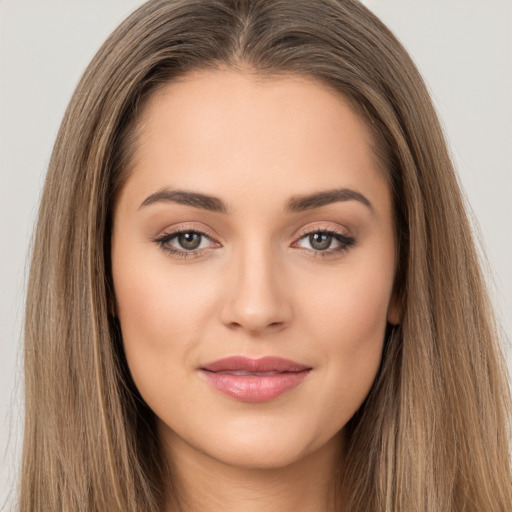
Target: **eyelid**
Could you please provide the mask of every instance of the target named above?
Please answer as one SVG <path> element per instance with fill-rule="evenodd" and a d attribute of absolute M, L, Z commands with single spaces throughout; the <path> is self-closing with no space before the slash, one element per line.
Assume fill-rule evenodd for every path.
<path fill-rule="evenodd" d="M 340 235 L 346 237 L 350 237 L 347 229 L 346 228 L 343 230 L 329 223 L 321 224 L 315 223 L 317 224 L 308 224 L 307 226 L 303 227 L 297 232 L 296 237 L 301 238 L 312 233 L 321 232 L 332 232 Z"/>
<path fill-rule="evenodd" d="M 175 257 L 182 258 L 194 258 L 202 255 L 213 248 L 223 246 L 215 238 L 203 229 L 197 227 L 197 225 L 179 225 L 167 229 L 152 239 L 162 250 Z M 210 241 L 213 246 L 191 250 L 180 249 L 169 245 L 169 242 L 182 233 L 196 233 Z"/>
<path fill-rule="evenodd" d="M 208 228 L 194 224 L 189 224 L 181 224 L 167 228 L 163 229 L 155 238 L 160 238 L 163 236 L 177 234 L 187 232 L 195 232 L 200 234 L 211 240 L 212 240 L 218 243 L 215 236 L 210 233 Z"/>
<path fill-rule="evenodd" d="M 214 248 L 222 247 L 222 244 L 209 234 L 206 229 L 198 228 L 197 225 L 180 225 L 169 228 L 151 240 L 158 245 L 164 251 L 175 256 L 183 258 L 192 258 L 200 256 Z M 333 249 L 317 250 L 310 248 L 296 247 L 307 253 L 323 256 L 323 257 L 334 256 L 352 247 L 356 242 L 355 238 L 337 227 L 330 225 L 309 224 L 301 228 L 295 237 L 291 247 L 295 247 L 300 241 L 309 235 L 316 233 L 321 233 L 328 234 L 334 237 L 341 246 Z M 211 243 L 210 247 L 197 248 L 192 250 L 180 249 L 169 244 L 170 241 L 175 239 L 180 233 L 195 233 L 206 239 Z"/>
<path fill-rule="evenodd" d="M 327 234 L 333 237 L 340 245 L 339 247 L 326 249 L 327 250 L 316 250 L 313 248 L 309 248 L 297 247 L 310 257 L 335 258 L 340 256 L 351 248 L 356 245 L 357 242 L 355 238 L 349 234 L 332 225 L 328 226 L 325 225 L 321 226 L 311 224 L 302 228 L 296 236 L 296 238 L 292 245 L 294 247 L 310 234 L 319 233 Z"/>

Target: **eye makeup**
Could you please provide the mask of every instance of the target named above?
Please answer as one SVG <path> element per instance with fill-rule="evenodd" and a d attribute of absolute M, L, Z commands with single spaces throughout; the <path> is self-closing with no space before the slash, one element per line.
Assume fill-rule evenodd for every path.
<path fill-rule="evenodd" d="M 181 258 L 196 258 L 201 256 L 213 249 L 221 246 L 221 244 L 208 235 L 203 231 L 187 226 L 183 226 L 172 229 L 153 239 L 157 246 L 166 253 L 174 257 Z M 210 245 L 203 246 L 205 241 Z"/>
<path fill-rule="evenodd" d="M 322 229 L 314 228 L 301 233 L 298 241 L 293 243 L 292 247 L 297 246 L 315 254 L 315 256 L 320 256 L 325 257 L 337 255 L 347 250 L 356 244 L 355 238 L 333 229 L 321 228 Z M 305 241 L 310 246 L 308 248 L 298 244 L 302 241 Z"/>
<path fill-rule="evenodd" d="M 175 257 L 182 258 L 198 258 L 213 249 L 223 246 L 204 232 L 195 228 L 184 226 L 168 231 L 152 240 L 163 251 Z M 325 257 L 334 256 L 346 251 L 357 243 L 355 238 L 333 229 L 321 228 L 311 228 L 300 233 L 299 238 L 290 246 L 302 250 L 307 253 Z"/>

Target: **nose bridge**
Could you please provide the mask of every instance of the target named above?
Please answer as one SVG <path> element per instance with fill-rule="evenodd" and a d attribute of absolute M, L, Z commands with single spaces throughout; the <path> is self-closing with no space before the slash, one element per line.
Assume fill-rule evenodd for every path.
<path fill-rule="evenodd" d="M 269 328 L 282 327 L 290 321 L 292 314 L 292 306 L 287 296 L 284 270 L 281 256 L 269 242 L 261 240 L 257 241 L 253 238 L 233 250 L 228 272 L 229 276 L 226 280 L 227 290 L 222 310 L 223 323 L 231 327 L 243 328 L 251 332 L 259 332 Z"/>

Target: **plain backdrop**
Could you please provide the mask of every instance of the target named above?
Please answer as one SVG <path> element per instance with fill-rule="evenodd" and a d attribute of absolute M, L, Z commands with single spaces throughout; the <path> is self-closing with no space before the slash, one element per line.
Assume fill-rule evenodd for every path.
<path fill-rule="evenodd" d="M 11 510 L 22 436 L 22 326 L 27 262 L 31 233 L 46 168 L 61 118 L 79 77 L 102 42 L 124 17 L 142 2 L 135 0 L 0 0 L 0 510 Z M 503 327 L 505 339 L 510 339 L 512 331 L 512 26 L 512 0 L 365 0 L 366 4 L 394 31 L 413 56 L 429 87 L 443 124 L 454 160 L 475 217 L 475 228 L 480 234 L 482 250 L 487 252 L 489 281 Z"/>

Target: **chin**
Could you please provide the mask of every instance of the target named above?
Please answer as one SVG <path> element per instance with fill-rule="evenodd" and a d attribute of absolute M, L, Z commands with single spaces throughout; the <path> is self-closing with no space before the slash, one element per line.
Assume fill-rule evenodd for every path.
<path fill-rule="evenodd" d="M 282 443 L 267 439 L 262 442 L 251 442 L 243 441 L 238 443 L 234 443 L 225 450 L 221 449 L 212 454 L 218 461 L 230 466 L 239 468 L 255 470 L 276 469 L 289 466 L 302 459 L 308 455 L 307 447 L 299 444 L 291 443 Z"/>
<path fill-rule="evenodd" d="M 335 432 L 331 435 L 324 433 L 319 436 L 310 428 L 303 424 L 298 428 L 283 425 L 277 426 L 260 420 L 257 425 L 251 424 L 225 426 L 220 432 L 210 428 L 209 433 L 189 432 L 181 436 L 175 432 L 166 436 L 170 443 L 176 448 L 176 443 L 196 454 L 202 459 L 208 459 L 231 467 L 250 470 L 282 469 L 290 466 L 309 457 L 324 456 L 328 453 L 336 453 L 336 446 L 341 447 L 343 431 Z"/>

